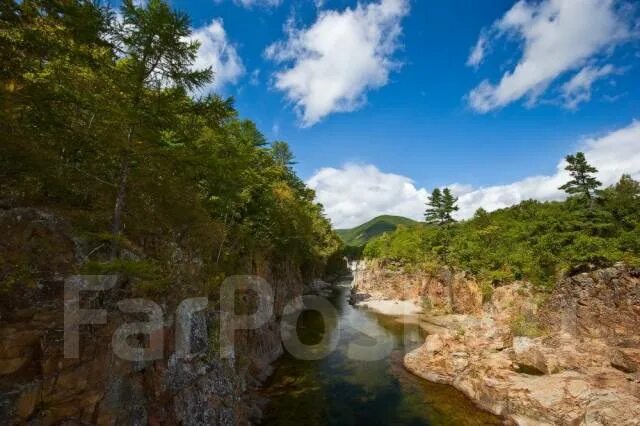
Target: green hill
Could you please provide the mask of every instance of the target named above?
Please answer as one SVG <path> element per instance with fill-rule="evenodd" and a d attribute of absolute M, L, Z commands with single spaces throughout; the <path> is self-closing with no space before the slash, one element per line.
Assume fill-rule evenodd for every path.
<path fill-rule="evenodd" d="M 386 232 L 391 232 L 395 231 L 398 225 L 413 226 L 419 222 L 400 216 L 382 215 L 375 218 L 365 223 L 350 229 L 338 229 L 337 232 L 346 245 L 359 247 L 364 245 L 370 240 Z"/>

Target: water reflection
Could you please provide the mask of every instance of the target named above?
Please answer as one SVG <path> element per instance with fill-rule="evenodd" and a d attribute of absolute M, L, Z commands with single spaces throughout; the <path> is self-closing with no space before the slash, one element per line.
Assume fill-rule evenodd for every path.
<path fill-rule="evenodd" d="M 353 308 L 347 302 L 349 282 L 340 283 L 330 300 L 338 313 L 336 321 L 328 321 L 326 330 L 322 316 L 316 311 L 306 311 L 301 314 L 297 326 L 300 342 L 310 345 L 337 340 L 337 346 L 327 357 L 313 361 L 300 360 L 286 353 L 276 364 L 276 370 L 266 387 L 266 394 L 271 400 L 265 411 L 264 424 L 275 425 L 350 425 L 369 424 L 426 425 L 430 424 L 459 425 L 501 424 L 498 419 L 479 410 L 459 392 L 450 387 L 428 383 L 409 374 L 402 366 L 402 356 L 405 351 L 419 345 L 424 339 L 422 329 L 414 324 L 402 324 L 392 318 Z"/>

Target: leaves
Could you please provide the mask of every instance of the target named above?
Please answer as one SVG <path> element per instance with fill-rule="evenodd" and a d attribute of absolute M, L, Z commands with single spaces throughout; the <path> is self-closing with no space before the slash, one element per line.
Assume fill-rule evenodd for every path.
<path fill-rule="evenodd" d="M 574 155 L 568 155 L 566 158 L 567 165 L 564 169 L 570 172 L 570 175 L 573 179 L 560 187 L 559 188 L 572 195 L 578 194 L 589 200 L 593 198 L 595 191 L 601 184 L 593 175 L 598 172 L 596 168 L 587 163 L 584 153 L 579 152 Z"/>
<path fill-rule="evenodd" d="M 433 269 L 432 264 L 453 266 L 472 273 L 482 281 L 495 284 L 523 278 L 545 286 L 553 285 L 559 274 L 606 266 L 620 260 L 635 262 L 640 258 L 640 183 L 624 175 L 617 184 L 600 192 L 600 197 L 592 209 L 579 198 L 570 198 L 563 202 L 541 202 L 529 200 L 512 207 L 489 213 L 479 209 L 472 219 L 445 227 L 428 224 L 413 228 L 401 229 L 369 242 L 363 251 L 366 257 L 392 260 L 411 267 L 419 266 L 425 269 Z"/>
<path fill-rule="evenodd" d="M 342 246 L 312 193 L 288 166 L 292 157 L 275 154 L 253 121 L 239 119 L 231 98 L 225 99 L 213 94 L 195 100 L 187 91 L 210 80 L 212 70 L 192 71 L 197 45 L 188 41 L 189 19 L 160 0 L 151 0 L 143 7 L 124 1 L 121 22 L 115 21 L 113 13 L 88 0 L 11 0 L 0 4 L 0 57 L 3 61 L 0 79 L 0 198 L 22 205 L 38 205 L 69 218 L 79 233 L 93 237 L 88 269 L 97 272 L 120 272 L 137 281 L 140 288 L 168 289 L 167 282 L 187 282 L 178 275 L 186 268 L 178 264 L 177 253 L 185 252 L 200 260 L 208 276 L 196 278 L 204 283 L 229 273 L 244 272 L 256 257 L 285 259 L 300 269 L 320 272 L 337 254 Z M 129 170 L 121 234 L 111 232 L 114 203 L 125 157 Z M 104 248 L 115 241 L 128 255 L 145 260 L 109 259 Z"/>
<path fill-rule="evenodd" d="M 446 224 L 455 222 L 452 216 L 453 212 L 458 211 L 457 201 L 457 197 L 454 197 L 449 188 L 445 188 L 442 192 L 439 188 L 435 188 L 428 199 L 427 204 L 428 208 L 425 212 L 425 219 L 427 223 L 436 224 Z"/>

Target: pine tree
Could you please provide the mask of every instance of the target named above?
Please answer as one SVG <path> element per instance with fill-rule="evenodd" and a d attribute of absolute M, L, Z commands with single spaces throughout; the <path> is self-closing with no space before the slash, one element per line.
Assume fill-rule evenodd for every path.
<path fill-rule="evenodd" d="M 427 202 L 427 208 L 425 212 L 425 222 L 432 224 L 441 223 L 442 197 L 442 193 L 439 188 L 435 188 L 432 193 Z"/>
<path fill-rule="evenodd" d="M 273 156 L 277 163 L 283 167 L 287 167 L 295 164 L 293 153 L 291 151 L 289 146 L 286 142 L 282 141 L 274 141 L 271 145 L 271 152 Z"/>
<path fill-rule="evenodd" d="M 574 155 L 570 155 L 566 156 L 567 165 L 564 169 L 570 172 L 571 180 L 558 188 L 572 195 L 577 195 L 585 198 L 591 207 L 596 190 L 602 184 L 593 175 L 599 171 L 587 162 L 583 152 L 578 152 Z"/>
<path fill-rule="evenodd" d="M 172 9 L 164 0 L 150 0 L 142 7 L 135 5 L 132 0 L 124 0 L 122 7 L 122 22 L 114 25 L 112 36 L 115 47 L 122 55 L 117 68 L 121 74 L 120 83 L 125 94 L 123 101 L 125 137 L 112 224 L 112 232 L 114 239 L 112 245 L 112 258 L 118 257 L 118 241 L 122 228 L 122 219 L 129 178 L 131 171 L 134 146 L 140 145 L 141 122 L 158 113 L 150 111 L 158 108 L 158 99 L 148 97 L 149 89 L 163 90 L 173 88 L 191 90 L 202 86 L 213 79 L 212 69 L 193 70 L 191 66 L 195 63 L 199 42 L 188 40 L 191 30 L 188 16 Z"/>
<path fill-rule="evenodd" d="M 441 223 L 450 223 L 455 222 L 451 214 L 460 209 L 457 205 L 458 198 L 454 196 L 451 192 L 449 188 L 445 188 L 443 191 L 441 209 Z"/>
<path fill-rule="evenodd" d="M 458 198 L 453 196 L 449 188 L 445 188 L 442 192 L 439 188 L 433 190 L 432 195 L 428 198 L 427 205 L 428 207 L 425 212 L 425 222 L 432 224 L 445 224 L 455 222 L 452 216 L 452 213 L 458 210 L 457 202 Z"/>

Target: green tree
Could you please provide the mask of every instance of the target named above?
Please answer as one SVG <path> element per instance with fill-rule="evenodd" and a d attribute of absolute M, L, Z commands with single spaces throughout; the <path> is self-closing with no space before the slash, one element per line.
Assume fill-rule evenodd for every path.
<path fill-rule="evenodd" d="M 577 195 L 585 198 L 591 207 L 597 188 L 602 184 L 593 175 L 599 171 L 587 162 L 584 153 L 578 152 L 574 155 L 566 155 L 567 166 L 565 168 L 569 173 L 572 179 L 568 182 L 558 188 L 572 195 Z"/>
<path fill-rule="evenodd" d="M 425 222 L 432 224 L 446 224 L 455 222 L 452 216 L 453 213 L 458 210 L 457 201 L 457 197 L 454 197 L 449 188 L 446 188 L 442 191 L 437 187 L 428 198 L 427 204 L 427 208 L 425 212 Z"/>
<path fill-rule="evenodd" d="M 437 224 L 441 222 L 442 198 L 442 193 L 439 188 L 435 188 L 432 192 L 431 196 L 429 196 L 426 204 L 427 208 L 425 212 L 425 222 L 432 224 Z"/>
<path fill-rule="evenodd" d="M 293 154 L 290 149 L 289 145 L 283 141 L 274 141 L 271 145 L 271 152 L 277 164 L 281 165 L 283 167 L 287 167 L 295 164 Z"/>
<path fill-rule="evenodd" d="M 159 99 L 157 94 L 170 93 L 170 89 L 191 90 L 202 86 L 212 80 L 212 69 L 192 70 L 200 43 L 187 39 L 191 32 L 189 18 L 184 13 L 172 10 L 164 0 L 150 0 L 142 7 L 134 5 L 133 0 L 124 0 L 122 8 L 122 21 L 114 24 L 112 38 L 116 50 L 121 57 L 117 65 L 118 80 L 121 85 L 124 126 L 126 142 L 122 148 L 120 174 L 113 215 L 112 232 L 114 239 L 112 246 L 112 257 L 118 257 L 118 241 L 122 228 L 122 216 L 134 149 L 144 149 L 145 136 L 141 125 L 153 113 L 157 113 Z"/>
<path fill-rule="evenodd" d="M 610 212 L 614 220 L 615 220 L 627 229 L 633 229 L 640 221 L 640 182 L 632 179 L 630 175 L 624 174 L 621 178 L 614 186 L 602 190 L 599 194 L 601 204 L 606 211 Z"/>
<path fill-rule="evenodd" d="M 456 221 L 453 219 L 452 214 L 460 209 L 457 205 L 458 198 L 453 195 L 449 188 L 445 188 L 442 193 L 441 214 L 441 223 L 452 223 Z"/>
<path fill-rule="evenodd" d="M 339 268 L 341 244 L 312 192 L 290 167 L 284 167 L 273 155 L 259 129 L 249 120 L 240 120 L 231 100 L 212 95 L 194 99 L 189 91 L 210 78 L 210 70 L 192 71 L 197 45 L 189 41 L 188 19 L 159 0 L 150 0 L 144 8 L 125 2 L 122 21 L 113 21 L 113 12 L 91 0 L 8 0 L 0 3 L 0 158 L 0 199 L 3 206 L 37 206 L 64 218 L 87 245 L 87 260 L 80 268 L 89 273 L 119 272 L 127 277 L 125 291 L 156 291 L 163 297 L 211 288 L 228 274 L 242 273 L 256 259 L 268 260 L 271 266 L 294 268 L 306 279 L 322 275 L 330 263 Z M 15 257 L 0 260 L 0 292 L 17 284 L 45 281 L 50 268 L 43 268 L 18 252 Z M 119 259 L 117 244 L 144 260 Z M 188 259 L 199 259 L 194 269 L 181 262 Z M 38 257 L 46 260 L 48 246 Z M 114 210 L 114 196 L 120 201 Z M 1 296 L 1 301 L 15 298 Z"/>

